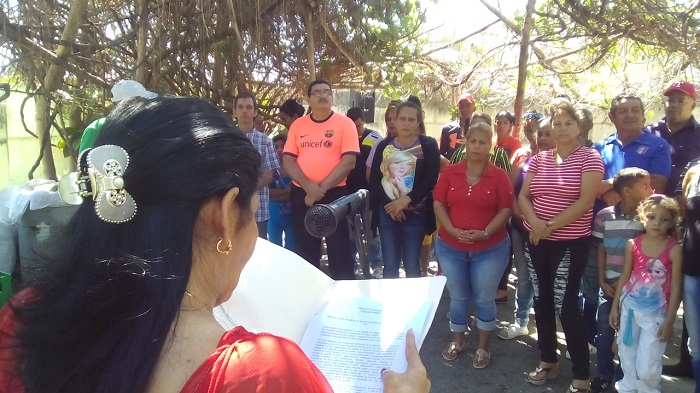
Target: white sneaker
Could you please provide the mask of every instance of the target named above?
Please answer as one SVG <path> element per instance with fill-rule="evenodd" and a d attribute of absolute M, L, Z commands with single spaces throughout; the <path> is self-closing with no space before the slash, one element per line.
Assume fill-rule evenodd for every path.
<path fill-rule="evenodd" d="M 498 333 L 498 337 L 502 339 L 508 340 L 513 339 L 517 337 L 529 335 L 529 331 L 527 326 L 522 326 L 516 323 L 514 323 L 507 328 L 502 330 Z"/>
<path fill-rule="evenodd" d="M 597 354 L 597 348 L 593 345 L 589 343 L 588 346 L 589 351 L 589 355 L 593 355 Z M 571 359 L 569 351 L 567 350 L 565 354 L 565 357 L 570 360 Z"/>

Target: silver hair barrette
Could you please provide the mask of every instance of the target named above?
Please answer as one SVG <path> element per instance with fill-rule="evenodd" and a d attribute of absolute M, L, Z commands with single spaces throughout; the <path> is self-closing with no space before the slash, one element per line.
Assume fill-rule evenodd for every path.
<path fill-rule="evenodd" d="M 126 151 L 118 145 L 103 145 L 83 152 L 79 158 L 80 172 L 72 172 L 62 177 L 59 183 L 59 194 L 66 203 L 73 205 L 80 205 L 85 197 L 91 196 L 95 204 L 95 210 L 98 217 L 105 222 L 114 223 L 121 223 L 129 221 L 135 216 L 137 207 L 133 198 L 124 187 L 123 174 L 129 164 L 129 157 Z M 85 158 L 85 170 L 82 163 Z"/>

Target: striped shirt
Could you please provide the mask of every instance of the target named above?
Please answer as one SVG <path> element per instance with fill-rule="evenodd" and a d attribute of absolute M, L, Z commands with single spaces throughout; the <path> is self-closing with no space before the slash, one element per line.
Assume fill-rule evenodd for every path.
<path fill-rule="evenodd" d="M 597 213 L 594 223 L 592 234 L 596 239 L 601 239 L 606 252 L 605 280 L 610 284 L 615 283 L 618 279 L 622 272 L 625 256 L 625 250 L 627 242 L 643 233 L 643 224 L 634 216 L 627 215 L 622 211 L 620 203 L 616 205 L 607 207 Z"/>
<path fill-rule="evenodd" d="M 579 147 L 559 164 L 555 164 L 554 150 L 549 150 L 536 154 L 530 164 L 528 172 L 535 174 L 529 188 L 536 217 L 548 222 L 574 203 L 580 198 L 582 174 L 588 172 L 604 172 L 603 164 L 599 154 L 593 149 L 585 147 Z M 581 217 L 569 224 L 553 231 L 547 240 L 571 240 L 589 236 L 591 232 L 592 209 L 588 209 Z M 527 230 L 532 230 L 527 220 L 524 224 Z"/>
<path fill-rule="evenodd" d="M 255 129 L 245 134 L 261 156 L 261 161 L 260 174 L 261 174 L 269 170 L 273 171 L 280 168 L 279 160 L 274 148 L 274 145 L 269 137 L 265 134 Z M 259 209 L 256 211 L 255 216 L 256 222 L 261 222 L 269 219 L 269 189 L 267 185 L 258 190 L 257 193 L 260 204 Z"/>
<path fill-rule="evenodd" d="M 505 150 L 499 147 L 492 146 L 490 151 L 489 160 L 491 163 L 500 168 L 505 170 L 506 172 L 510 172 L 511 168 L 511 164 L 507 154 Z M 465 145 L 461 145 L 454 151 L 452 156 L 450 159 L 450 164 L 454 164 L 462 162 L 466 157 L 466 152 Z"/>

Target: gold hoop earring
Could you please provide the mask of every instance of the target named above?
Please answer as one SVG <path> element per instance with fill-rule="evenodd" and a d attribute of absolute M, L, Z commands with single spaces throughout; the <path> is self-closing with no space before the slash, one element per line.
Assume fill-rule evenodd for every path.
<path fill-rule="evenodd" d="M 220 249 L 220 245 L 222 244 L 223 240 L 220 236 L 220 240 L 217 242 L 216 246 L 216 250 L 220 253 L 225 254 L 229 254 L 232 248 L 232 245 L 231 240 L 228 241 L 227 248 L 223 250 Z"/>

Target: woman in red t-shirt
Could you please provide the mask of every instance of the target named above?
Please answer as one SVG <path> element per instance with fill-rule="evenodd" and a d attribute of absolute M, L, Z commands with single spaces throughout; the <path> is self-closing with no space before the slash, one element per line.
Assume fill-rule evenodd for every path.
<path fill-rule="evenodd" d="M 468 321 L 470 303 L 474 302 L 479 333 L 479 345 L 473 360 L 473 368 L 483 368 L 489 365 L 491 357 L 490 346 L 491 331 L 496 328 L 496 307 L 494 295 L 502 274 L 508 262 L 510 242 L 505 226 L 511 215 L 514 201 L 513 188 L 507 173 L 489 162 L 492 134 L 491 127 L 484 123 L 471 124 L 465 136 L 467 155 L 464 161 L 449 166 L 442 172 L 434 191 L 434 211 L 441 225 L 436 250 L 443 271 L 447 279 L 447 286 L 450 292 L 450 328 L 453 332 L 451 340 L 441 353 L 446 360 L 454 360 L 463 349 Z"/>
<path fill-rule="evenodd" d="M 586 339 L 581 328 L 582 318 L 578 305 L 578 295 L 581 280 L 587 261 L 593 204 L 598 186 L 603 176 L 603 165 L 599 154 L 593 149 L 582 146 L 579 139 L 580 119 L 574 107 L 569 102 L 563 102 L 553 107 L 552 126 L 556 148 L 538 153 L 531 161 L 518 200 L 520 210 L 524 218 L 524 225 L 529 234 L 525 244 L 525 258 L 529 268 L 534 270 L 533 284 L 535 289 L 534 304 L 538 334 L 538 347 L 541 353 L 539 365 L 527 378 L 530 383 L 540 385 L 558 374 L 556 323 L 555 317 L 559 315 L 573 364 L 572 368 L 574 379 L 570 387 L 569 392 L 587 391 L 589 387 L 589 356 Z"/>
<path fill-rule="evenodd" d="M 94 147 L 81 156 L 78 172 L 60 186 L 63 198 L 81 205 L 72 220 L 63 248 L 47 265 L 50 274 L 18 294 L 0 312 L 0 392 L 185 392 L 190 393 L 241 392 L 332 392 L 324 376 L 293 341 L 267 334 L 252 334 L 240 326 L 226 332 L 215 318 L 212 309 L 231 297 L 258 239 L 254 213 L 259 206 L 255 195 L 261 156 L 227 114 L 202 99 L 162 97 L 143 102 L 123 101 L 111 113 Z M 404 375 L 381 370 L 386 392 L 408 387 L 411 392 L 427 392 L 430 385 L 414 345 L 407 341 L 409 370 Z"/>

